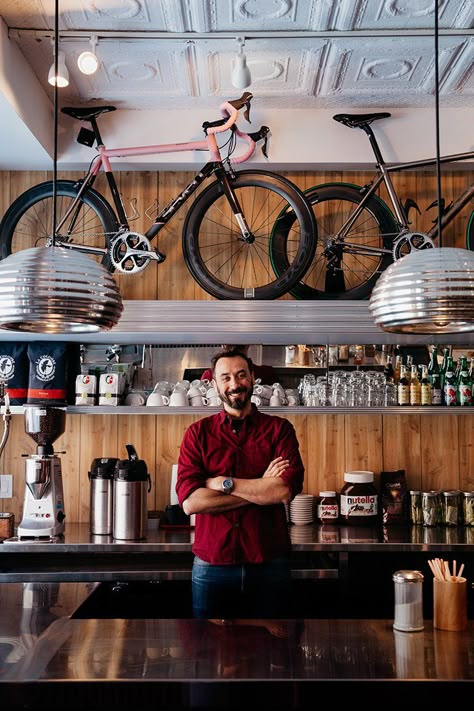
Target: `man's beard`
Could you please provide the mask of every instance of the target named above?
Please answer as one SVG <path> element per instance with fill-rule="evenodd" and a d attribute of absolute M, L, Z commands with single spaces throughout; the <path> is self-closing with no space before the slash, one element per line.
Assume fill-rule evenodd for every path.
<path fill-rule="evenodd" d="M 228 393 L 219 393 L 220 396 L 224 403 L 233 409 L 238 410 L 243 410 L 247 404 L 250 400 L 252 395 L 253 389 L 249 388 L 244 388 L 243 386 Z M 243 398 L 233 397 L 241 393 L 245 393 Z"/>

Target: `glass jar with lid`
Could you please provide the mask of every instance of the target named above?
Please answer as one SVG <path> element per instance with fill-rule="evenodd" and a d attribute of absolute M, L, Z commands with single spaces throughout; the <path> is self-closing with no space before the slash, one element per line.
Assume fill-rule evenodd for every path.
<path fill-rule="evenodd" d="M 442 512 L 444 525 L 450 527 L 457 527 L 462 520 L 462 506 L 461 491 L 457 490 L 448 490 L 443 492 L 443 497 Z"/>
<path fill-rule="evenodd" d="M 442 520 L 440 491 L 436 490 L 432 490 L 430 491 L 424 491 L 422 495 L 423 521 L 423 526 L 428 527 L 434 527 L 441 524 Z"/>

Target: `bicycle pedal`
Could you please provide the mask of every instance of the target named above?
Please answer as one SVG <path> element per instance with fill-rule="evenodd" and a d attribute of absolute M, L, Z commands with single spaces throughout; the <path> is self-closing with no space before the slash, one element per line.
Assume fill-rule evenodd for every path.
<path fill-rule="evenodd" d="M 166 259 L 166 254 L 160 252 L 159 250 L 155 249 L 155 253 L 157 256 L 156 261 L 158 262 L 156 263 L 161 263 L 165 261 Z"/>

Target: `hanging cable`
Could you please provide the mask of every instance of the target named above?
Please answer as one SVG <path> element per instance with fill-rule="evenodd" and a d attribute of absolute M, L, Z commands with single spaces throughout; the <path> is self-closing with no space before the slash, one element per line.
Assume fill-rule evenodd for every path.
<path fill-rule="evenodd" d="M 52 215 L 52 246 L 54 247 L 56 243 L 57 206 L 57 164 L 58 142 L 58 82 L 56 81 L 53 87 L 53 109 L 54 119 L 53 142 L 53 192 Z M 58 59 L 59 41 L 58 37 L 59 27 L 59 0 L 55 0 L 54 42 L 54 53 L 55 77 L 58 73 Z"/>
<path fill-rule="evenodd" d="M 438 229 L 438 244 L 441 249 L 442 245 L 442 200 L 441 177 L 441 166 L 440 157 L 441 153 L 440 146 L 440 126 L 439 89 L 439 20 L 438 16 L 439 12 L 439 0 L 435 0 L 435 123 L 436 145 L 436 171 L 437 193 L 437 201 L 438 211 L 437 215 Z"/>

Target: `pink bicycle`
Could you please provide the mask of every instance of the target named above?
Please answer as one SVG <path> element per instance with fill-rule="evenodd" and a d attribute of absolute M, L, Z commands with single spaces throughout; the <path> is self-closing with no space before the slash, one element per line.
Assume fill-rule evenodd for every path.
<path fill-rule="evenodd" d="M 240 132 L 236 123 L 240 110 L 245 108 L 244 116 L 248 121 L 252 94 L 246 91 L 239 100 L 225 102 L 219 106 L 222 118 L 202 124 L 206 140 L 183 143 L 121 148 L 106 148 L 96 121 L 101 114 L 116 110 L 112 105 L 90 108 L 62 108 L 63 112 L 72 118 L 89 123 L 90 128 L 82 127 L 76 140 L 92 148 L 96 144 L 98 152 L 84 177 L 77 181 L 61 180 L 57 182 L 55 243 L 64 248 L 82 251 L 95 256 L 109 270 L 132 274 L 142 271 L 151 261 L 163 262 L 166 256 L 150 243 L 205 180 L 213 179 L 194 199 L 186 216 L 182 236 L 182 249 L 186 265 L 197 283 L 212 296 L 219 299 L 275 299 L 290 291 L 303 277 L 314 257 L 316 227 L 313 211 L 300 190 L 288 179 L 266 170 L 234 170 L 233 165 L 245 162 L 253 155 L 258 141 L 264 141 L 264 154 L 269 129 L 264 126 L 254 133 Z M 160 211 L 145 234 L 131 230 L 110 162 L 115 157 L 166 153 L 183 151 L 208 151 L 209 159 L 185 188 Z M 0 257 L 4 258 L 13 252 L 52 242 L 53 183 L 49 181 L 32 187 L 16 199 L 5 214 L 0 225 Z M 92 186 L 101 170 L 105 172 L 114 207 Z M 276 243 L 284 244 L 285 269 L 276 271 L 273 267 Z M 247 143 L 246 153 L 231 159 L 238 138 Z M 217 145 L 216 135 L 230 130 L 229 138 L 221 148 Z M 221 157 L 223 147 L 227 147 L 227 156 Z"/>

